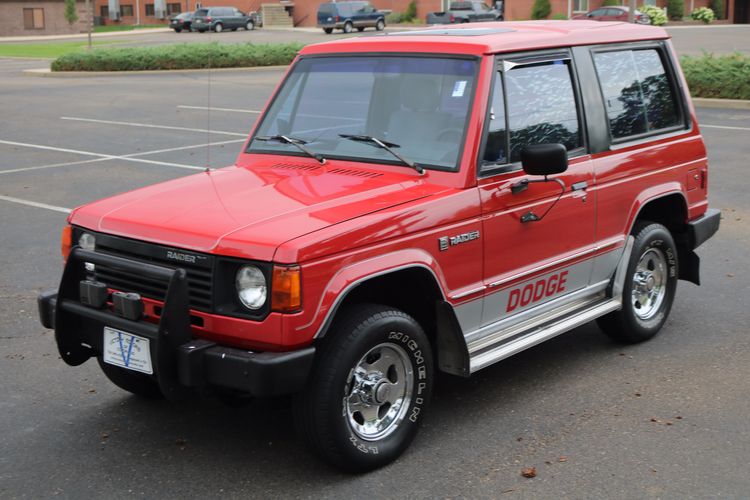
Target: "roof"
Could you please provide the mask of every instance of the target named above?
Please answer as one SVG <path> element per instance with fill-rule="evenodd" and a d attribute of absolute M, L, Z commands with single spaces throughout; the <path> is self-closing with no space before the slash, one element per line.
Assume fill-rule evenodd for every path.
<path fill-rule="evenodd" d="M 360 36 L 307 46 L 300 51 L 302 55 L 333 53 L 389 52 L 446 53 L 478 55 L 505 52 L 582 45 L 661 39 L 670 38 L 664 29 L 652 26 L 617 22 L 581 21 L 549 21 L 495 22 L 431 27 L 423 30 Z"/>

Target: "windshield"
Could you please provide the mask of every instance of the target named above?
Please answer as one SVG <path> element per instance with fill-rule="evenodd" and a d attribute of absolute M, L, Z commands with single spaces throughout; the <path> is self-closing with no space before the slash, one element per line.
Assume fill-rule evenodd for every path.
<path fill-rule="evenodd" d="M 473 94 L 477 61 L 473 59 L 427 57 L 360 56 L 356 57 L 325 57 L 302 59 L 293 69 L 255 133 L 256 138 L 282 135 L 303 141 L 310 150 L 326 158 L 338 158 L 385 163 L 402 163 L 387 151 L 366 142 L 350 140 L 340 135 L 358 135 L 374 137 L 387 142 L 402 156 L 425 168 L 456 169 L 459 158 Z M 248 152 L 299 154 L 297 148 L 287 142 L 254 140 L 248 146 Z"/>

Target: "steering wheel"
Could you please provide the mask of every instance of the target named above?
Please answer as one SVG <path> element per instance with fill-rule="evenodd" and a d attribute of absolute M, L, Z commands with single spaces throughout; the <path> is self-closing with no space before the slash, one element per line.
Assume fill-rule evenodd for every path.
<path fill-rule="evenodd" d="M 438 132 L 436 137 L 438 141 L 444 141 L 450 139 L 452 133 L 455 140 L 451 142 L 460 142 L 464 134 L 464 130 L 460 128 L 454 127 L 450 127 L 442 129 Z"/>

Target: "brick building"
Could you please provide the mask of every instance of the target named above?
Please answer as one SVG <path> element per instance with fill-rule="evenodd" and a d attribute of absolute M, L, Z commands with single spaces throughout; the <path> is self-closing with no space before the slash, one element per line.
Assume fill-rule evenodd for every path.
<path fill-rule="evenodd" d="M 64 18 L 64 0 L 0 0 L 0 36 L 42 35 L 65 34 L 74 34 L 86 32 L 85 16 L 85 6 L 83 0 L 76 1 L 77 12 L 79 20 L 71 25 Z"/>
<path fill-rule="evenodd" d="M 119 22 L 125 24 L 149 24 L 163 22 L 172 14 L 192 10 L 198 5 L 205 6 L 233 6 L 244 11 L 261 11 L 271 5 L 269 0 L 96 0 L 96 15 L 101 16 L 106 23 Z M 326 0 L 283 0 L 272 3 L 277 10 L 281 4 L 289 13 L 294 26 L 315 26 L 317 6 Z M 601 6 L 603 0 L 551 0 L 552 15 L 585 12 Z M 750 0 L 725 0 L 725 11 L 728 19 L 733 22 L 746 23 L 750 22 Z M 533 0 L 505 0 L 506 20 L 530 19 Z M 424 19 L 428 12 L 443 10 L 451 0 L 416 0 L 418 18 Z M 402 13 L 406 10 L 410 0 L 371 0 L 376 7 Z M 685 15 L 689 15 L 690 11 L 694 8 L 710 5 L 710 0 L 685 0 Z M 666 5 L 666 0 L 639 0 L 637 4 L 652 4 L 662 7 Z"/>

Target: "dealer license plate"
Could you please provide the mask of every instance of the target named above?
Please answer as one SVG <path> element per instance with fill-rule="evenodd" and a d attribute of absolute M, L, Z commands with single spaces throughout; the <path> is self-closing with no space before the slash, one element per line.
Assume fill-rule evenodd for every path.
<path fill-rule="evenodd" d="M 153 374 L 153 370 L 151 361 L 149 339 L 125 332 L 109 327 L 105 326 L 103 334 L 104 338 L 103 347 L 103 359 L 106 363 L 132 370 L 148 374 Z"/>

